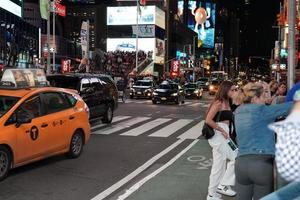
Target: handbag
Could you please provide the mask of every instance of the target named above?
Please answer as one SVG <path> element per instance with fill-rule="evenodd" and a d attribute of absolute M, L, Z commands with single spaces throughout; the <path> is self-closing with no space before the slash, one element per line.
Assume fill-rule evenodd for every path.
<path fill-rule="evenodd" d="M 204 123 L 202 130 L 202 134 L 205 138 L 206 139 L 211 139 L 215 134 L 215 132 L 213 128 L 206 123 Z M 219 112 L 217 118 L 216 122 L 217 121 L 221 120 L 220 119 L 220 116 L 221 112 Z M 209 109 L 208 112 L 210 109 L 209 107 Z"/>

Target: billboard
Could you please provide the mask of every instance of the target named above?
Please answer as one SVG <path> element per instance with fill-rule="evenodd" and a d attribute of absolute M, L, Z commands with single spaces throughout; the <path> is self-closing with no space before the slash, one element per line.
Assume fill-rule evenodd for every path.
<path fill-rule="evenodd" d="M 16 15 L 20 17 L 22 17 L 22 8 L 23 0 L 14 0 L 16 1 L 8 0 L 0 0 L 0 7 L 6 10 L 11 13 Z"/>
<path fill-rule="evenodd" d="M 194 0 L 189 0 L 188 9 L 188 28 L 192 29 L 194 31 L 198 34 L 198 47 L 209 48 L 214 48 L 215 32 L 215 22 L 216 8 L 216 4 L 215 4 L 211 2 L 201 2 Z M 207 15 L 206 19 L 203 24 L 198 24 L 195 19 L 196 11 L 196 10 L 200 8 L 206 9 L 205 10 Z"/>
<path fill-rule="evenodd" d="M 135 25 L 137 22 L 136 23 L 137 11 L 137 7 L 135 6 L 122 6 L 120 7 L 107 7 L 107 25 Z M 141 6 L 140 9 L 140 16 L 139 14 L 138 24 L 147 25 L 156 25 L 162 28 L 165 28 L 165 15 L 164 11 L 154 6 Z"/>
<path fill-rule="evenodd" d="M 147 55 L 152 55 L 152 59 L 154 60 L 154 63 L 161 64 L 161 66 L 164 62 L 165 52 L 165 45 L 164 41 L 156 38 L 139 38 L 138 41 L 138 47 L 140 51 L 144 51 Z M 136 50 L 136 39 L 134 38 L 110 38 L 108 39 L 107 40 L 107 51 L 118 51 L 131 52 L 135 52 Z"/>

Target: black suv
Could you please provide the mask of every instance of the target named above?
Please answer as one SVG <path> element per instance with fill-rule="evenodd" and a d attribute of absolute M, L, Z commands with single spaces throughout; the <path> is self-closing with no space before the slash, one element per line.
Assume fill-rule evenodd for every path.
<path fill-rule="evenodd" d="M 114 111 L 118 108 L 118 93 L 117 88 L 113 80 L 110 76 L 97 74 L 57 74 L 55 75 L 51 75 L 47 76 L 48 81 L 49 81 L 51 86 L 58 87 L 67 88 L 77 90 L 90 109 L 90 119 L 101 118 L 103 123 L 111 123 L 113 116 Z"/>

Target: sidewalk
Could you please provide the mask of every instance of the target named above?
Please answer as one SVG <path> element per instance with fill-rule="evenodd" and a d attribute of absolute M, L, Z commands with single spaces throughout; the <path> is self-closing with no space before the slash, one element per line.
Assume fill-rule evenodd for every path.
<path fill-rule="evenodd" d="M 212 162 L 211 157 L 211 149 L 208 144 L 207 140 L 199 140 L 194 146 L 176 161 L 176 162 L 140 187 L 137 191 L 127 198 L 129 200 L 206 200 L 207 190 L 210 171 Z M 224 197 L 224 200 L 235 200 L 232 198 Z"/>

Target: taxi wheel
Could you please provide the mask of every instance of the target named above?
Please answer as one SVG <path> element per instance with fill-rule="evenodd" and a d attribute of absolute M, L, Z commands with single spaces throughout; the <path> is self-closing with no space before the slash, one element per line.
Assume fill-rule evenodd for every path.
<path fill-rule="evenodd" d="M 4 180 L 6 178 L 11 167 L 12 157 L 10 152 L 6 147 L 2 146 L 0 146 L 0 181 Z"/>
<path fill-rule="evenodd" d="M 70 146 L 68 154 L 67 154 L 69 158 L 75 158 L 79 157 L 83 150 L 84 140 L 83 135 L 81 131 L 76 131 L 72 137 L 70 144 Z"/>
<path fill-rule="evenodd" d="M 108 105 L 106 112 L 102 120 L 103 123 L 110 124 L 112 122 L 113 116 L 113 109 L 111 105 Z"/>

